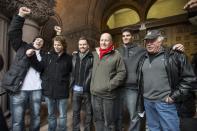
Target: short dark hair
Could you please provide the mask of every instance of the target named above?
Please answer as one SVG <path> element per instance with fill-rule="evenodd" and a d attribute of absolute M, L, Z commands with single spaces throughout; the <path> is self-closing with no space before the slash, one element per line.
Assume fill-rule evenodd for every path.
<path fill-rule="evenodd" d="M 64 49 L 65 52 L 67 48 L 67 43 L 65 37 L 61 35 L 57 35 L 59 36 L 55 36 L 53 39 L 53 43 L 55 41 L 59 41 L 62 45 Z"/>
<path fill-rule="evenodd" d="M 89 45 L 89 41 L 87 37 L 83 36 L 82 35 L 79 39 L 79 41 L 82 40 L 86 40 L 88 45 Z"/>
<path fill-rule="evenodd" d="M 131 28 L 127 27 L 126 27 L 121 30 L 122 34 L 124 32 L 130 32 L 132 35 L 134 32 Z"/>
<path fill-rule="evenodd" d="M 33 43 L 37 38 L 39 38 L 43 39 L 44 42 L 44 38 L 40 35 L 38 35 L 33 39 Z"/>

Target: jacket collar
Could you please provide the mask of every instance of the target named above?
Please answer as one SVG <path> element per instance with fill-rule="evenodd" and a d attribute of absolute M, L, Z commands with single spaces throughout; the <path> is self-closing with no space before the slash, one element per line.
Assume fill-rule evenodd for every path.
<path fill-rule="evenodd" d="M 128 43 L 127 45 L 123 44 L 123 47 L 132 48 L 136 47 L 138 45 L 135 43 Z"/>
<path fill-rule="evenodd" d="M 57 54 L 54 50 L 50 52 L 52 53 L 50 54 L 57 55 L 58 57 L 58 52 Z M 59 57 L 61 57 L 67 54 L 65 50 Z"/>
<path fill-rule="evenodd" d="M 82 58 L 89 57 L 93 56 L 91 51 L 89 50 L 90 51 L 86 52 L 84 57 Z M 78 50 L 77 53 L 78 57 L 80 54 L 80 52 Z"/>
<path fill-rule="evenodd" d="M 98 48 L 95 48 L 97 54 L 99 55 L 100 53 L 99 48 L 101 47 L 96 47 Z M 114 52 L 114 47 L 111 51 L 106 54 L 105 55 L 109 54 L 113 52 Z"/>
<path fill-rule="evenodd" d="M 161 54 L 166 52 L 166 49 L 162 47 L 161 46 L 161 50 L 157 53 L 152 55 L 157 56 Z M 147 57 L 149 57 L 150 54 L 148 54 L 148 50 L 145 55 Z"/>

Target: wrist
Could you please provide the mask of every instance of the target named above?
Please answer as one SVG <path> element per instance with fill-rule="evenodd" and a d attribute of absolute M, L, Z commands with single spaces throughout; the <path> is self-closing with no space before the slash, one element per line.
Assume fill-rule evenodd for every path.
<path fill-rule="evenodd" d="M 61 35 L 61 32 L 57 32 L 56 35 Z"/>
<path fill-rule="evenodd" d="M 19 16 L 24 18 L 26 16 L 24 14 L 20 13 L 18 13 Z"/>

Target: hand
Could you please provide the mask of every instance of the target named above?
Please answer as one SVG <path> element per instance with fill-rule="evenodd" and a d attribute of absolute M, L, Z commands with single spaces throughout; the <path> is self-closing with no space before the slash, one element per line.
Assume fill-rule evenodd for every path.
<path fill-rule="evenodd" d="M 73 51 L 72 55 L 76 54 L 77 53 L 79 52 L 77 51 Z"/>
<path fill-rule="evenodd" d="M 197 0 L 190 0 L 189 2 L 185 4 L 184 9 L 189 9 L 196 8 L 197 6 Z"/>
<path fill-rule="evenodd" d="M 30 9 L 26 7 L 20 7 L 18 15 L 22 17 L 24 17 L 30 14 L 31 13 L 31 9 Z"/>
<path fill-rule="evenodd" d="M 61 31 L 62 31 L 60 26 L 54 26 L 54 30 L 56 31 L 56 35 L 61 35 Z"/>
<path fill-rule="evenodd" d="M 172 49 L 175 50 L 182 52 L 184 52 L 184 46 L 181 44 L 178 44 L 174 45 Z"/>
<path fill-rule="evenodd" d="M 33 49 L 29 49 L 26 51 L 26 55 L 29 57 L 30 57 L 35 54 L 35 50 Z"/>
<path fill-rule="evenodd" d="M 171 103 L 169 104 L 174 103 L 174 100 L 170 97 L 168 96 L 165 100 L 166 103 Z"/>

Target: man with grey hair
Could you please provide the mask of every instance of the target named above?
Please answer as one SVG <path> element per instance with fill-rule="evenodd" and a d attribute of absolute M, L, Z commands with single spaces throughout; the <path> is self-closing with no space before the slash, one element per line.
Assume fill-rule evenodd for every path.
<path fill-rule="evenodd" d="M 139 97 L 138 101 L 141 101 L 141 106 L 144 104 L 146 115 L 148 127 L 151 131 L 169 130 L 176 131 L 180 131 L 179 124 L 178 110 L 176 107 L 179 103 L 192 87 L 192 83 L 194 83 L 196 79 L 191 65 L 188 60 L 184 54 L 177 51 L 171 50 L 167 50 L 162 47 L 162 45 L 164 38 L 159 30 L 150 30 L 145 37 L 145 43 L 147 52 L 141 59 L 138 65 L 138 77 Z M 139 108 L 137 109 L 143 109 Z"/>

